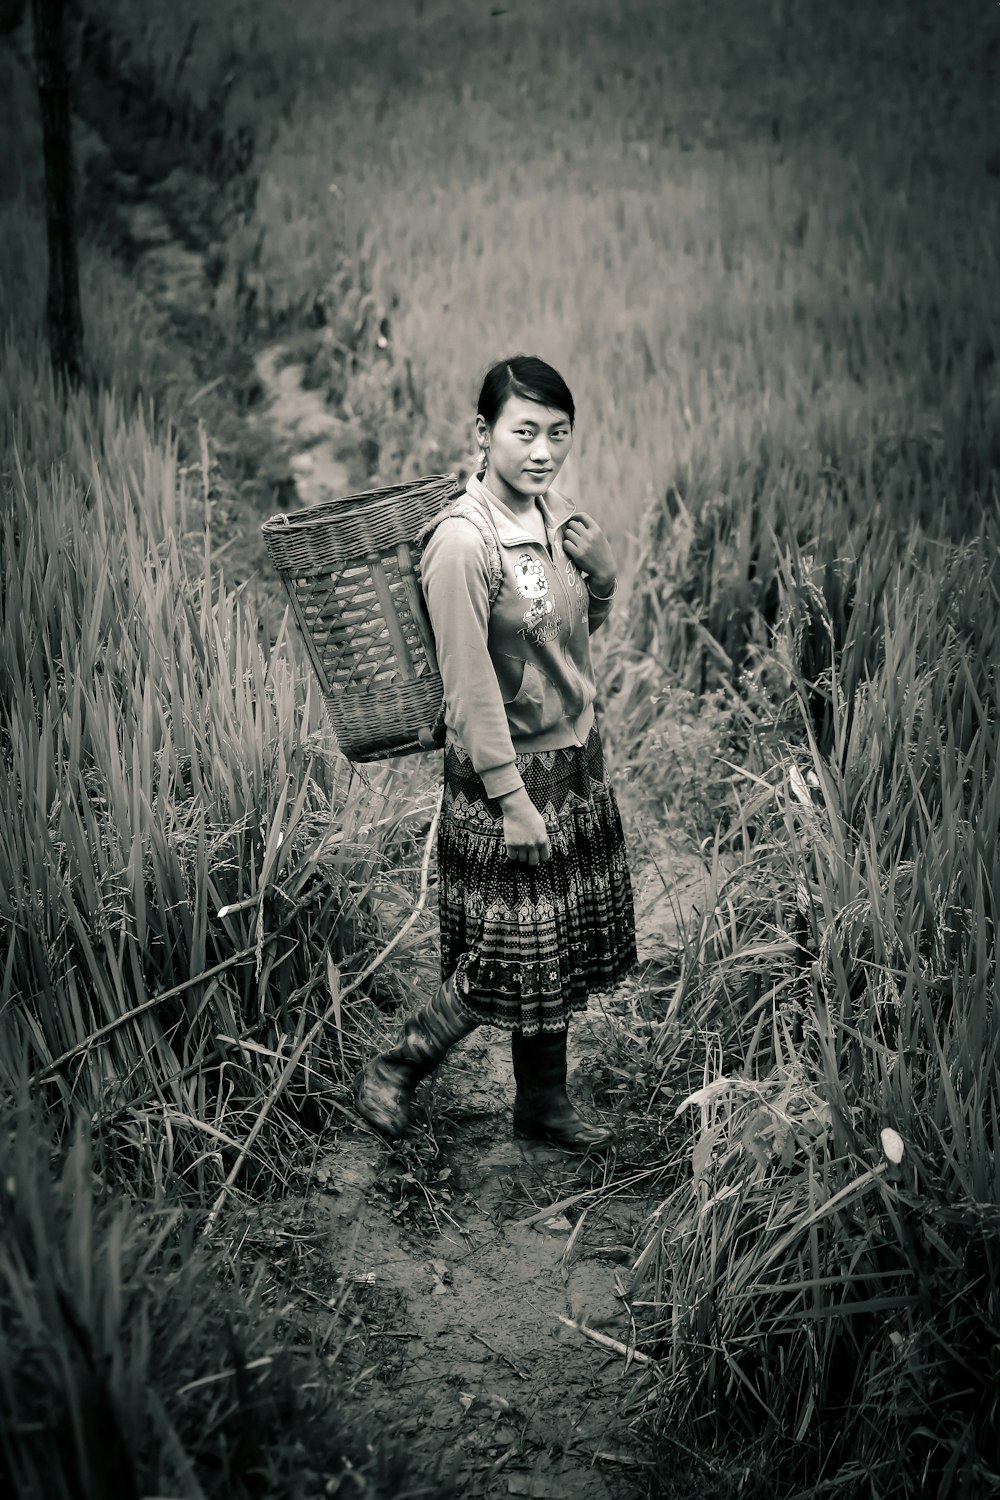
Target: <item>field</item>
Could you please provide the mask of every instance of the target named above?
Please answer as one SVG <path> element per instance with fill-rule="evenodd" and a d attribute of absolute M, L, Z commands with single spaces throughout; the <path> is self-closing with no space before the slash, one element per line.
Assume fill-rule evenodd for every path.
<path fill-rule="evenodd" d="M 980 4 L 661 0 L 541 0 L 529 8 L 424 0 L 279 6 L 271 0 L 87 0 L 71 23 L 87 379 L 60 391 L 46 364 L 41 144 L 27 21 L 0 45 L 0 440 L 3 484 L 0 639 L 0 1481 L 23 1497 L 560 1494 L 572 1471 L 525 1459 L 509 1412 L 510 1454 L 471 1473 L 474 1392 L 448 1468 L 435 1424 L 449 1369 L 434 1364 L 434 1398 L 416 1395 L 403 1332 L 393 1360 L 377 1338 L 406 1300 L 351 1277 L 369 1235 L 415 1265 L 445 1266 L 440 1231 L 529 1226 L 477 1328 L 499 1327 L 556 1267 L 533 1262 L 532 1217 L 565 1221 L 564 1280 L 600 1263 L 597 1221 L 613 1224 L 627 1348 L 574 1496 L 974 1497 L 1000 1494 L 1000 1019 L 998 1015 L 1000 544 L 1000 19 Z M 602 717 L 644 906 L 641 978 L 594 1018 L 580 1045 L 579 1081 L 628 1141 L 606 1172 L 501 1156 L 488 1205 L 481 1170 L 506 1117 L 460 1108 L 468 1080 L 436 1086 L 416 1137 L 395 1153 L 358 1134 L 348 1081 L 436 965 L 429 844 L 437 764 L 426 756 L 354 772 L 337 752 L 261 545 L 259 523 L 329 475 L 356 489 L 471 465 L 474 400 L 486 365 L 513 350 L 542 353 L 564 372 L 578 401 L 578 434 L 565 485 L 610 533 L 623 564 L 619 608 L 598 649 Z M 469 1290 L 452 1267 L 411 1300 L 427 1316 Z"/>

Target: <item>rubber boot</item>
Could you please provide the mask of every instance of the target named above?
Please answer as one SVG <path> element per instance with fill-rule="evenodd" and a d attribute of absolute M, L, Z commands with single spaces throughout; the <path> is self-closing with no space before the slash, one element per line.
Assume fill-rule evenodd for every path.
<path fill-rule="evenodd" d="M 567 1065 L 567 1030 L 556 1033 L 541 1033 L 528 1037 L 517 1031 L 512 1032 L 512 1055 L 514 1076 L 517 1088 L 513 1112 L 514 1134 L 518 1137 L 548 1142 L 570 1151 L 584 1153 L 609 1147 L 616 1137 L 612 1129 L 589 1122 L 573 1105 L 566 1093 Z"/>
<path fill-rule="evenodd" d="M 390 1139 L 400 1138 L 409 1127 L 413 1095 L 419 1082 L 433 1072 L 452 1045 L 475 1029 L 477 1021 L 457 1005 L 453 982 L 450 978 L 440 988 L 432 1000 L 404 1023 L 401 1038 L 392 1049 L 371 1059 L 354 1081 L 357 1110 L 374 1128 Z"/>

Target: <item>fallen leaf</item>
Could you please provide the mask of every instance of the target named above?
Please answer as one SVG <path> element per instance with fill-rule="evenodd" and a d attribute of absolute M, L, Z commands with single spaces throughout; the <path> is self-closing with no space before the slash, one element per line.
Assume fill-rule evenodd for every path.
<path fill-rule="evenodd" d="M 704 1106 L 710 1103 L 719 1095 L 728 1091 L 732 1086 L 730 1078 L 721 1076 L 685 1098 L 676 1108 L 675 1117 L 680 1115 L 686 1108 L 693 1105 Z"/>
<path fill-rule="evenodd" d="M 508 1412 L 511 1404 L 503 1397 L 498 1395 L 483 1393 L 476 1395 L 466 1392 L 461 1392 L 459 1398 L 460 1403 L 466 1412 L 476 1403 L 499 1412 Z"/>
<path fill-rule="evenodd" d="M 446 1264 L 439 1260 L 434 1260 L 430 1263 L 435 1279 L 431 1294 L 437 1296 L 447 1293 L 451 1284 L 451 1274 Z"/>

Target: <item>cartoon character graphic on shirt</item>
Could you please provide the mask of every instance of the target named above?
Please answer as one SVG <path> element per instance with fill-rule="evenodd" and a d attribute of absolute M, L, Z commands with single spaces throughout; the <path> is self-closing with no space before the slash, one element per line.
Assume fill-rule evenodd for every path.
<path fill-rule="evenodd" d="M 548 593 L 549 587 L 544 565 L 540 559 L 528 553 L 523 553 L 518 556 L 513 568 L 515 585 L 520 598 L 540 600 Z"/>
<path fill-rule="evenodd" d="M 517 558 L 513 568 L 515 586 L 520 597 L 528 601 L 528 607 L 523 615 L 524 627 L 519 633 L 524 638 L 531 636 L 537 645 L 555 637 L 559 630 L 559 620 L 549 593 L 549 584 L 544 565 L 541 560 L 528 553 L 523 553 Z"/>

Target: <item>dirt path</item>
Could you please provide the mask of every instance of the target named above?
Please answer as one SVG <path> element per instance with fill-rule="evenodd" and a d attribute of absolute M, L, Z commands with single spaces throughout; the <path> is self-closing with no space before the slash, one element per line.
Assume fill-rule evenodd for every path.
<path fill-rule="evenodd" d="M 620 1410 L 648 1370 L 630 1354 L 636 1331 L 621 1290 L 644 1223 L 658 1202 L 621 1162 L 579 1161 L 557 1150 L 516 1142 L 509 1127 L 513 1085 L 507 1038 L 486 1028 L 463 1043 L 421 1094 L 425 1121 L 399 1150 L 390 1148 L 362 1124 L 344 1128 L 317 1164 L 308 1204 L 327 1260 L 345 1280 L 334 1297 L 347 1321 L 354 1394 L 372 1434 L 400 1422 L 411 1443 L 414 1478 L 424 1482 L 438 1474 L 466 1496 L 522 1495 L 571 1500 L 631 1500 L 647 1494 L 650 1457 Z M 273 345 L 256 358 L 256 369 L 269 394 L 266 416 L 289 445 L 297 495 L 303 505 L 348 492 L 349 473 L 339 454 L 337 424 L 317 393 L 302 386 L 302 367 Z M 655 868 L 635 869 L 640 952 L 670 946 L 679 916 L 688 916 L 704 882 L 698 864 L 675 853 L 667 864 L 678 887 L 667 893 Z M 572 1031 L 570 1062 L 575 1094 L 587 1102 L 587 1069 L 609 1046 L 609 1019 L 597 1005 Z M 599 1346 L 582 1328 L 616 1341 L 622 1353 Z"/>
<path fill-rule="evenodd" d="M 275 343 L 262 350 L 254 361 L 256 372 L 267 395 L 269 407 L 268 418 L 274 427 L 293 447 L 291 464 L 297 498 L 302 505 L 311 505 L 333 497 L 342 497 L 351 491 L 351 469 L 342 457 L 344 448 L 343 424 L 330 411 L 321 393 L 304 385 L 304 364 L 293 358 L 282 343 Z"/>
<path fill-rule="evenodd" d="M 636 1378 L 621 1355 L 606 1353 L 560 1321 L 564 1316 L 625 1342 L 630 1322 L 614 1285 L 636 1230 L 637 1204 L 623 1204 L 618 1214 L 606 1204 L 587 1226 L 588 1239 L 572 1233 L 581 1205 L 567 1214 L 531 1205 L 595 1187 L 593 1168 L 572 1166 L 562 1153 L 513 1143 L 501 1094 L 485 1099 L 477 1078 L 506 1074 L 497 1042 L 471 1042 L 440 1085 L 455 1123 L 447 1152 L 455 1186 L 449 1206 L 436 1203 L 440 1229 L 428 1236 L 400 1226 L 377 1194 L 380 1146 L 363 1137 L 342 1139 L 325 1163 L 334 1192 L 325 1198 L 331 1250 L 348 1269 L 363 1322 L 356 1398 L 366 1404 L 373 1434 L 384 1419 L 405 1413 L 404 1430 L 414 1439 L 414 1466 L 425 1480 L 434 1474 L 436 1453 L 446 1449 L 448 1473 L 464 1496 L 533 1495 L 592 1500 L 645 1494 L 643 1450 L 616 1416 L 618 1403 Z"/>
<path fill-rule="evenodd" d="M 304 1192 L 263 1212 L 272 1225 L 308 1224 L 312 1250 L 294 1285 L 314 1310 L 314 1329 L 326 1338 L 349 1375 L 350 1394 L 374 1443 L 383 1429 L 406 1434 L 415 1482 L 474 1497 L 514 1495 L 590 1500 L 632 1500 L 649 1493 L 650 1457 L 627 1410 L 650 1371 L 633 1353 L 635 1330 L 622 1289 L 646 1220 L 657 1204 L 650 1172 L 628 1169 L 628 1140 L 606 1164 L 514 1141 L 509 1124 L 513 1089 L 508 1043 L 499 1032 L 484 1029 L 465 1041 L 421 1092 L 416 1127 L 398 1148 L 390 1148 L 359 1121 L 339 1124 L 314 1163 Z M 274 344 L 259 352 L 254 365 L 266 398 L 246 421 L 269 426 L 277 451 L 287 452 L 294 497 L 303 505 L 350 491 L 351 455 L 343 451 L 343 424 L 303 382 L 304 366 L 286 345 Z M 159 307 L 188 307 L 206 296 L 204 270 L 194 252 L 176 243 L 157 203 L 123 194 L 121 209 L 136 256 L 136 277 Z M 666 847 L 655 862 L 634 857 L 640 958 L 654 957 L 675 942 L 677 925 L 705 900 L 705 873 L 698 860 Z M 613 1051 L 626 994 L 604 1010 L 598 1002 L 570 1033 L 571 1090 L 586 1107 L 592 1069 Z M 258 533 L 261 517 L 250 504 L 232 523 L 238 581 L 247 582 L 263 613 L 274 609 L 275 591 Z M 434 981 L 415 974 L 414 996 Z M 619 1346 L 610 1349 L 589 1336 L 596 1333 Z M 664 891 L 662 870 L 675 888 Z"/>
<path fill-rule="evenodd" d="M 485 1028 L 463 1042 L 419 1094 L 416 1126 L 399 1148 L 389 1147 L 361 1124 L 345 1124 L 319 1162 L 302 1201 L 325 1258 L 343 1279 L 329 1299 L 343 1331 L 354 1396 L 373 1435 L 391 1419 L 411 1440 L 414 1478 L 456 1485 L 457 1493 L 478 1497 L 519 1495 L 586 1500 L 635 1500 L 649 1493 L 650 1454 L 631 1415 L 650 1372 L 629 1354 L 636 1331 L 622 1290 L 646 1221 L 657 1205 L 650 1170 L 629 1170 L 627 1136 L 607 1164 L 516 1141 L 509 1126 L 513 1088 L 508 1044 L 501 1032 Z M 668 896 L 652 868 L 635 871 L 640 953 L 663 950 L 677 917 L 703 899 L 703 877 L 693 860 L 671 860 L 676 889 Z M 588 1078 L 593 1065 L 613 1052 L 616 1027 L 612 1006 L 627 1007 L 628 991 L 605 1010 L 597 1002 L 570 1032 L 570 1089 L 583 1105 L 591 1107 Z M 604 1348 L 580 1329 L 614 1340 L 619 1350 Z"/>

